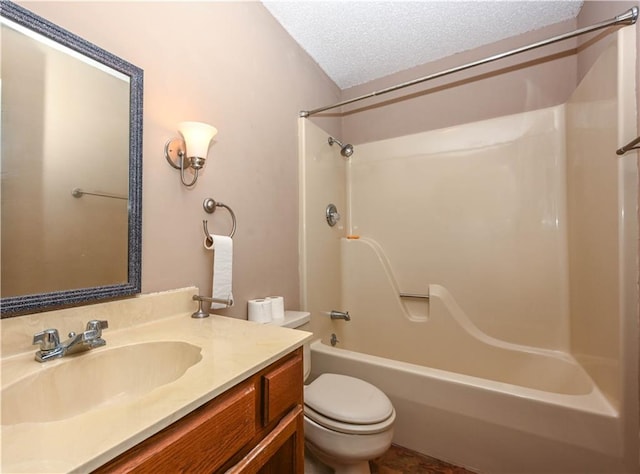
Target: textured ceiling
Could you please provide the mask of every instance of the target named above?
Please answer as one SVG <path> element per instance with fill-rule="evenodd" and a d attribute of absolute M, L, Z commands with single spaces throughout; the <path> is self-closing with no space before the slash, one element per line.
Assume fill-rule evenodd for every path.
<path fill-rule="evenodd" d="M 583 2 L 577 0 L 535 1 L 483 0 L 469 1 L 456 0 L 442 1 L 427 0 L 417 1 L 378 1 L 344 0 L 340 1 L 263 1 L 264 5 L 284 28 L 319 65 L 339 87 L 343 89 L 460 52 L 577 17 Z"/>

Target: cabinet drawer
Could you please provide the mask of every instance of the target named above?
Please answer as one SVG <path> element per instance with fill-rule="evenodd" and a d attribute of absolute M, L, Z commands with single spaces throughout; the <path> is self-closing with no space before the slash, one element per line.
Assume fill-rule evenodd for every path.
<path fill-rule="evenodd" d="M 284 416 L 290 409 L 299 404 L 302 405 L 303 395 L 303 362 L 301 348 L 295 352 L 293 357 L 277 367 L 265 373 L 262 377 L 262 425 L 266 426 L 270 423 Z"/>
<path fill-rule="evenodd" d="M 123 473 L 158 473 L 160 465 L 163 472 L 197 473 L 212 472 L 224 464 L 231 455 L 245 446 L 256 435 L 256 386 L 252 383 L 244 383 L 229 391 L 190 414 L 175 424 L 158 433 L 101 468 L 96 472 Z"/>

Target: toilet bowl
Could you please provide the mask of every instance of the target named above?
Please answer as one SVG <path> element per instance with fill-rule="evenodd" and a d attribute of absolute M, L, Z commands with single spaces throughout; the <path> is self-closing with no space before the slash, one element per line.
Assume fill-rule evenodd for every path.
<path fill-rule="evenodd" d="M 370 474 L 369 461 L 381 455 L 388 450 L 391 444 L 396 413 L 388 397 L 374 385 L 356 378 L 338 374 L 324 373 L 304 387 L 304 428 L 305 444 L 308 450 L 321 462 L 332 468 L 336 474 Z M 309 321 L 309 313 L 287 311 L 284 323 L 277 323 L 290 328 L 300 327 Z M 304 344 L 304 380 L 306 381 L 311 371 L 310 344 Z"/>
<path fill-rule="evenodd" d="M 395 410 L 386 395 L 376 387 L 362 380 L 344 375 L 326 373 L 321 375 L 313 382 L 305 387 L 304 425 L 306 446 L 315 455 L 318 460 L 333 468 L 336 474 L 370 474 L 368 461 L 386 452 L 392 443 Z"/>

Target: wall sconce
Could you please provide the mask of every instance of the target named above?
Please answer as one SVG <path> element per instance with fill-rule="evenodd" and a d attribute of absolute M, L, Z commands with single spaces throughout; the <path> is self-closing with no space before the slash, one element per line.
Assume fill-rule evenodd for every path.
<path fill-rule="evenodd" d="M 210 125 L 199 122 L 181 122 L 178 126 L 178 130 L 183 138 L 171 138 L 165 145 L 165 157 L 171 166 L 180 170 L 181 181 L 185 186 L 190 187 L 194 185 L 198 178 L 198 170 L 203 167 L 207 156 L 210 143 L 212 139 L 217 133 L 217 129 Z M 185 169 L 191 168 L 195 171 L 193 179 L 189 184 L 185 180 Z"/>

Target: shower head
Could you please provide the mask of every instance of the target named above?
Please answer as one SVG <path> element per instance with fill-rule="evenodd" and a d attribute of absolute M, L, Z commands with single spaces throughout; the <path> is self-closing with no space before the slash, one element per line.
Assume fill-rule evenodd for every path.
<path fill-rule="evenodd" d="M 343 145 L 340 141 L 332 137 L 329 137 L 328 140 L 329 145 L 333 145 L 334 143 L 338 144 L 341 148 L 340 152 L 343 157 L 348 158 L 353 154 L 354 150 L 354 149 L 353 145 L 349 144 L 348 143 Z"/>

